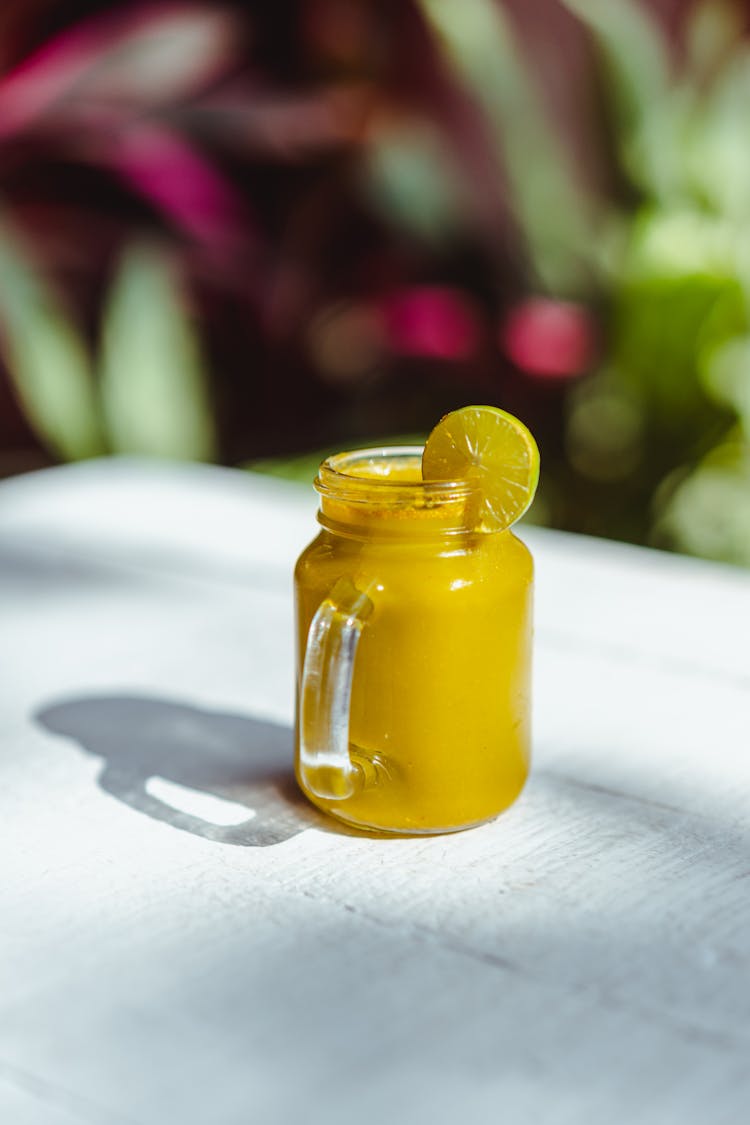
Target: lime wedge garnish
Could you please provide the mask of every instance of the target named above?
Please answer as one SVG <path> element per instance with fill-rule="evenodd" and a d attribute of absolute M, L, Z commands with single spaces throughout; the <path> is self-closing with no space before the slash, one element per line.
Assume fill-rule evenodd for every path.
<path fill-rule="evenodd" d="M 479 512 L 476 530 L 499 531 L 508 528 L 526 512 L 533 500 L 539 477 L 540 458 L 536 442 L 527 428 L 511 414 L 492 406 L 467 406 L 444 416 L 430 434 L 424 448 L 422 463 L 423 479 L 439 481 L 469 480 L 476 486 L 479 497 Z"/>

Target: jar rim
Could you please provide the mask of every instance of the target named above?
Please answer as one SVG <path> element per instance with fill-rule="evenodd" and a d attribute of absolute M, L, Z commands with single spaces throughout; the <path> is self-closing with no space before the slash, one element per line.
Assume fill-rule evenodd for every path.
<path fill-rule="evenodd" d="M 314 485 L 319 494 L 353 503 L 385 505 L 435 506 L 469 498 L 475 491 L 476 486 L 467 480 L 437 481 L 391 479 L 385 473 L 378 475 L 377 462 L 416 461 L 421 465 L 423 446 L 403 445 L 367 448 L 341 452 L 328 457 L 321 463 Z M 351 469 L 358 464 L 367 466 L 375 471 L 367 475 L 358 474 Z"/>

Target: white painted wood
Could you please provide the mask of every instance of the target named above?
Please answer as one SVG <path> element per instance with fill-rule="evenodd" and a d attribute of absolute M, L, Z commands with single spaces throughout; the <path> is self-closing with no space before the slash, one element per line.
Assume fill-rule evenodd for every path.
<path fill-rule="evenodd" d="M 538 568 L 535 771 L 522 801 L 494 824 L 456 836 L 422 840 L 376 840 L 341 834 L 298 799 L 288 781 L 292 705 L 290 568 L 296 553 L 315 531 L 310 491 L 221 469 L 112 461 L 53 470 L 0 484 L 0 1121 L 9 1125 L 154 1125 L 420 1122 L 715 1123 L 744 1121 L 750 1096 L 750 677 L 746 639 L 750 622 L 750 578 L 740 572 L 630 548 L 528 529 Z"/>

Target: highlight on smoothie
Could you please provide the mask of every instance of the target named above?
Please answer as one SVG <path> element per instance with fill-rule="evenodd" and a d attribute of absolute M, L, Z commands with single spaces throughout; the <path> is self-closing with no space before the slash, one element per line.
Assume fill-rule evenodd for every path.
<path fill-rule="evenodd" d="M 468 828 L 494 818 L 516 799 L 528 775 L 530 752 L 530 698 L 533 565 L 529 551 L 510 529 L 532 503 L 539 475 L 539 455 L 533 436 L 517 418 L 493 406 L 469 406 L 444 416 L 423 445 L 342 452 L 323 461 L 314 485 L 320 496 L 320 533 L 301 555 L 296 568 L 297 658 L 296 775 L 304 794 L 324 812 L 352 826 L 380 833 L 431 834 Z"/>

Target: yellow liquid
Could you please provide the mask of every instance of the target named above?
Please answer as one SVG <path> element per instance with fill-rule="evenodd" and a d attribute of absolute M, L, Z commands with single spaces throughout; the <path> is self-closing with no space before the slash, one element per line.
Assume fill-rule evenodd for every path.
<path fill-rule="evenodd" d="M 352 825 L 387 832 L 427 833 L 460 829 L 492 818 L 513 802 L 523 787 L 529 768 L 532 559 L 527 548 L 509 532 L 440 534 L 444 511 L 431 508 L 379 506 L 375 487 L 367 503 L 354 504 L 323 498 L 323 514 L 337 530 L 324 530 L 300 557 L 295 574 L 298 621 L 298 686 L 310 623 L 319 606 L 342 577 L 369 595 L 373 609 L 364 627 L 356 654 L 350 714 L 350 752 L 364 782 L 353 795 L 340 801 L 318 797 L 306 787 L 298 769 L 298 780 L 305 794 L 324 811 Z M 421 480 L 418 467 L 394 464 L 387 478 L 407 482 Z"/>

